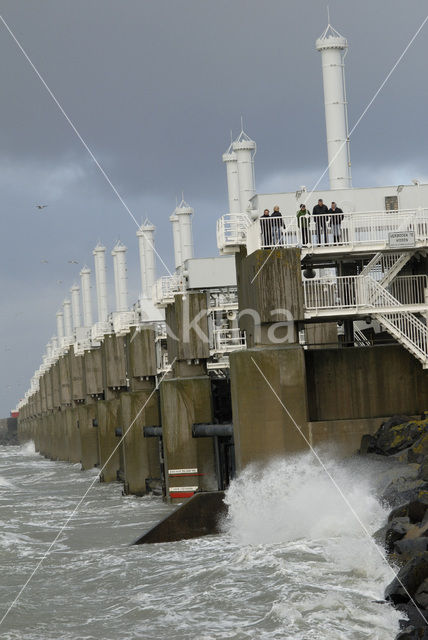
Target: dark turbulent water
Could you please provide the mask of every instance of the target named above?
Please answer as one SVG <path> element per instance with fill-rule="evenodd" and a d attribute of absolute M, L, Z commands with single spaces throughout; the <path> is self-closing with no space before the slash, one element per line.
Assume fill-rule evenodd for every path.
<path fill-rule="evenodd" d="M 228 492 L 231 516 L 226 532 L 220 536 L 160 545 L 128 546 L 131 541 L 170 510 L 157 498 L 123 498 L 120 485 L 94 485 L 84 503 L 0 627 L 2 640 L 159 640 L 275 639 L 312 640 L 390 640 L 398 630 L 398 615 L 391 607 L 373 602 L 382 597 L 384 585 L 391 579 L 391 571 L 373 544 L 365 537 L 333 487 L 310 457 L 305 456 L 286 462 L 278 462 L 261 471 L 248 471 Z M 3 615 L 93 479 L 95 472 L 80 472 L 78 465 L 48 461 L 35 454 L 30 444 L 23 447 L 0 447 L 1 569 L 0 600 Z M 382 524 L 386 514 L 373 497 L 374 485 L 370 473 L 332 465 L 332 470 L 361 518 L 372 532 Z"/>

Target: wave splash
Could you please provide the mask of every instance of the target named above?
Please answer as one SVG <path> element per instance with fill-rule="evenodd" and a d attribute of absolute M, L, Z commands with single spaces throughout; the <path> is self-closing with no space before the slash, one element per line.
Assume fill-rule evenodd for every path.
<path fill-rule="evenodd" d="M 238 544 L 242 555 L 240 559 L 252 566 L 269 565 L 271 573 L 284 580 L 282 595 L 272 604 L 271 615 L 275 618 L 282 618 L 295 638 L 305 638 L 310 629 L 317 629 L 320 638 L 391 638 L 398 627 L 399 614 L 388 605 L 376 602 L 383 599 L 384 586 L 392 579 L 393 571 L 386 560 L 383 551 L 367 533 L 372 534 L 386 522 L 387 512 L 376 497 L 379 481 L 379 468 L 363 460 L 348 461 L 344 463 L 331 460 L 325 462 L 327 469 L 358 516 L 353 513 L 338 490 L 311 453 L 274 461 L 264 466 L 250 466 L 232 483 L 226 495 L 229 512 L 224 527 L 234 543 Z"/>

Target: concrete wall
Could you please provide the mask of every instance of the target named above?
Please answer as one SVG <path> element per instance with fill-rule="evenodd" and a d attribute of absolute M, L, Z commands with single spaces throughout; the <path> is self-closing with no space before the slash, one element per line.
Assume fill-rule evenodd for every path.
<path fill-rule="evenodd" d="M 171 496 L 171 488 L 178 487 L 197 487 L 203 490 L 217 490 L 214 463 L 214 447 L 212 438 L 204 438 L 196 439 L 192 437 L 192 424 L 197 423 L 208 423 L 212 422 L 211 387 L 210 379 L 206 376 L 188 378 L 165 379 L 161 385 L 161 408 L 165 465 L 167 470 L 166 485 L 167 497 L 172 503 L 177 500 Z M 191 475 L 183 474 L 173 477 L 167 472 L 172 469 L 197 469 L 195 473 Z"/>
<path fill-rule="evenodd" d="M 268 335 L 269 327 L 276 322 L 282 322 L 288 319 L 281 310 L 288 310 L 294 322 L 303 321 L 303 289 L 301 283 L 301 265 L 299 249 L 280 249 L 272 251 L 258 250 L 247 257 L 244 249 L 236 257 L 237 279 L 239 295 L 239 327 L 247 333 L 247 346 L 252 347 L 260 344 L 267 345 L 272 344 L 272 338 Z M 291 342 L 297 342 L 297 336 L 295 332 L 291 331 L 289 336 Z M 250 311 L 257 313 L 256 322 Z"/>
<path fill-rule="evenodd" d="M 309 421 L 325 421 L 350 420 L 380 417 L 397 413 L 415 414 L 428 408 L 428 373 L 414 357 L 399 345 L 373 347 L 306 351 L 305 356 L 308 384 Z"/>
<path fill-rule="evenodd" d="M 238 471 L 251 462 L 265 462 L 274 457 L 296 452 L 308 448 L 304 440 L 280 402 L 282 402 L 301 428 L 308 439 L 308 413 L 306 397 L 306 373 L 304 351 L 299 345 L 278 348 L 252 349 L 231 354 L 230 361 L 232 405 L 235 444 L 236 464 Z M 269 383 L 278 395 L 278 400 Z"/>

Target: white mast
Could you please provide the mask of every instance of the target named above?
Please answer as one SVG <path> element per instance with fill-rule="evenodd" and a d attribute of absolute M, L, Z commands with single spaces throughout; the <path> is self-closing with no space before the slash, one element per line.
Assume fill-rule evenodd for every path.
<path fill-rule="evenodd" d="M 107 291 L 105 255 L 106 248 L 102 245 L 98 244 L 93 251 L 95 267 L 95 271 L 97 298 L 98 322 L 106 322 L 108 318 Z"/>
<path fill-rule="evenodd" d="M 242 129 L 241 132 L 236 140 L 231 145 L 233 151 L 236 155 L 239 185 L 240 213 L 245 213 L 248 207 L 249 201 L 255 194 L 254 160 L 254 156 L 256 151 L 256 144 Z"/>
<path fill-rule="evenodd" d="M 81 326 L 80 303 L 80 288 L 76 283 L 70 288 L 71 297 L 72 319 L 72 323 L 73 331 Z"/>
<path fill-rule="evenodd" d="M 172 224 L 173 230 L 174 253 L 175 267 L 177 270 L 181 266 L 182 262 L 181 240 L 180 235 L 179 219 L 176 213 L 176 208 L 173 213 L 169 218 Z"/>
<path fill-rule="evenodd" d="M 321 52 L 322 60 L 324 95 L 326 128 L 330 186 L 331 190 L 352 187 L 351 178 L 346 93 L 345 89 L 344 60 L 348 47 L 347 39 L 342 36 L 329 24 L 323 34 L 316 42 L 316 49 Z"/>
<path fill-rule="evenodd" d="M 64 330 L 65 338 L 70 338 L 73 334 L 72 325 L 71 302 L 68 298 L 63 301 L 64 319 Z"/>
<path fill-rule="evenodd" d="M 187 260 L 193 258 L 193 247 L 192 224 L 192 216 L 195 210 L 187 204 L 183 199 L 175 210 L 175 214 L 178 219 L 178 224 L 180 236 L 181 260 L 181 265 Z"/>
<path fill-rule="evenodd" d="M 116 252 L 114 247 L 111 253 L 111 255 L 113 259 L 113 274 L 114 278 L 115 298 L 115 305 L 116 311 L 118 310 L 119 306 L 119 297 L 118 282 L 117 267 Z"/>
<path fill-rule="evenodd" d="M 118 242 L 114 248 L 112 254 L 116 262 L 115 267 L 115 278 L 116 300 L 116 311 L 119 312 L 127 311 L 128 309 L 127 275 L 126 256 L 127 247 L 119 242 Z"/>
<path fill-rule="evenodd" d="M 153 225 L 146 219 L 137 232 L 139 246 L 140 268 L 141 276 L 142 296 L 145 298 L 152 299 L 152 289 L 155 279 L 155 262 L 154 239 L 155 226 Z"/>
<path fill-rule="evenodd" d="M 64 337 L 64 315 L 62 310 L 58 310 L 56 314 L 57 336 L 59 343 L 61 343 L 61 341 Z"/>
<path fill-rule="evenodd" d="M 237 156 L 232 147 L 233 143 L 232 142 L 227 151 L 223 154 L 222 159 L 226 166 L 227 183 L 228 191 L 229 213 L 241 213 L 240 198 L 240 192 Z"/>
<path fill-rule="evenodd" d="M 83 317 L 83 323 L 86 328 L 91 327 L 93 323 L 92 316 L 91 291 L 91 285 L 90 281 L 91 271 L 88 267 L 84 266 L 80 272 L 81 284 L 82 297 Z"/>

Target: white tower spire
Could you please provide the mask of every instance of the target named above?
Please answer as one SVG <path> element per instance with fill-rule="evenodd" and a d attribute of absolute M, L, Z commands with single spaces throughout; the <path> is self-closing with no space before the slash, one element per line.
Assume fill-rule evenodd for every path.
<path fill-rule="evenodd" d="M 98 244 L 93 251 L 95 267 L 95 272 L 97 296 L 98 322 L 107 322 L 108 318 L 107 289 L 105 255 L 106 249 L 103 245 Z"/>
<path fill-rule="evenodd" d="M 154 238 L 155 226 L 151 224 L 149 220 L 146 219 L 137 232 L 137 234 L 139 245 L 140 267 L 142 292 L 143 297 L 150 299 L 152 298 L 152 289 L 155 279 L 155 263 Z"/>
<path fill-rule="evenodd" d="M 178 224 L 180 236 L 181 258 L 181 264 L 187 260 L 193 258 L 193 246 L 192 223 L 192 216 L 195 210 L 187 204 L 183 199 L 174 212 L 178 219 Z"/>
<path fill-rule="evenodd" d="M 231 143 L 229 147 L 222 157 L 223 162 L 226 164 L 226 169 L 228 193 L 229 209 L 229 213 L 241 213 L 240 198 L 240 191 L 238 169 L 237 155 L 232 148 L 233 143 Z"/>
<path fill-rule="evenodd" d="M 84 266 L 80 272 L 81 284 L 82 297 L 83 317 L 83 321 L 84 327 L 88 328 L 92 326 L 93 322 L 92 317 L 91 291 L 91 283 L 90 281 L 91 271 L 88 267 Z"/>
<path fill-rule="evenodd" d="M 172 224 L 173 232 L 174 252 L 175 268 L 177 269 L 181 266 L 182 262 L 181 240 L 180 235 L 179 219 L 176 213 L 176 208 L 173 213 L 169 219 Z"/>
<path fill-rule="evenodd" d="M 70 288 L 71 298 L 72 317 L 72 321 L 73 331 L 81 326 L 80 301 L 80 288 L 76 283 Z"/>
<path fill-rule="evenodd" d="M 231 148 L 236 155 L 239 186 L 240 212 L 243 213 L 247 210 L 249 201 L 255 194 L 254 158 L 256 151 L 256 144 L 243 130 L 232 144 Z M 236 183 L 233 188 L 236 189 Z"/>
<path fill-rule="evenodd" d="M 115 267 L 115 279 L 116 301 L 116 312 L 128 311 L 128 301 L 127 278 L 126 253 L 127 247 L 121 243 L 119 241 L 115 246 L 112 252 L 113 257 L 116 262 Z"/>
<path fill-rule="evenodd" d="M 62 310 L 58 310 L 56 314 L 57 336 L 59 342 L 61 347 L 61 342 L 64 337 L 64 315 Z"/>
<path fill-rule="evenodd" d="M 72 324 L 71 303 L 70 299 L 66 299 L 63 301 L 64 319 L 64 330 L 65 338 L 69 338 L 73 335 Z"/>
<path fill-rule="evenodd" d="M 316 42 L 316 49 L 321 52 L 322 60 L 325 112 L 330 185 L 330 189 L 351 188 L 351 180 L 346 93 L 345 87 L 344 60 L 348 46 L 347 40 L 336 31 L 329 23 L 322 36 Z"/>

